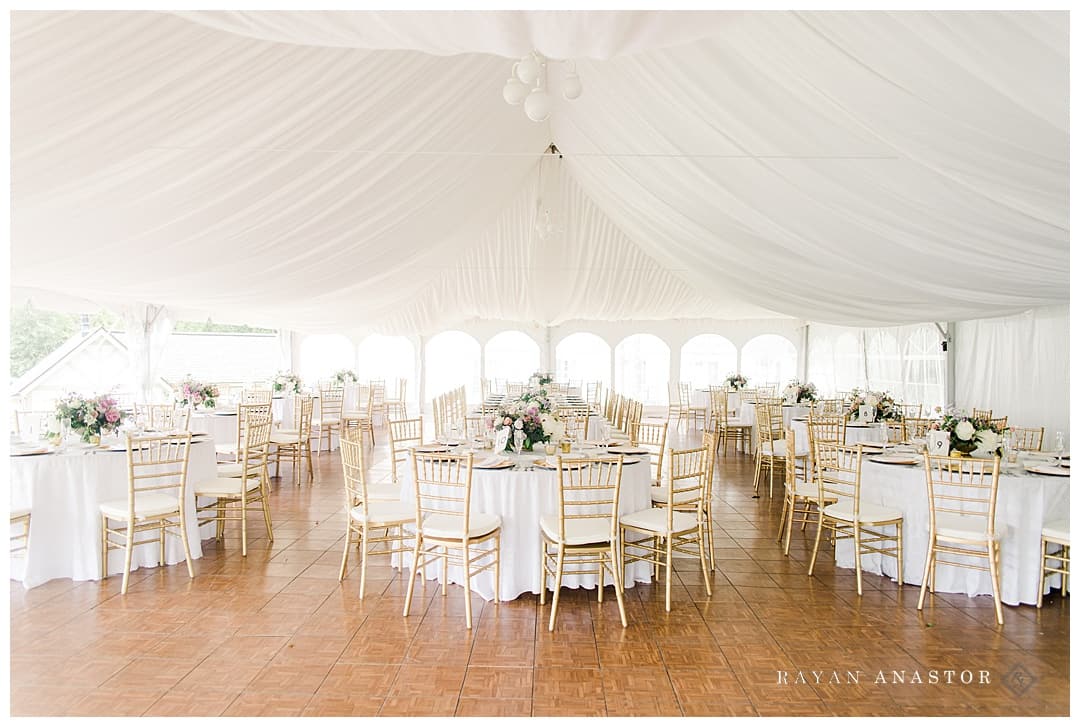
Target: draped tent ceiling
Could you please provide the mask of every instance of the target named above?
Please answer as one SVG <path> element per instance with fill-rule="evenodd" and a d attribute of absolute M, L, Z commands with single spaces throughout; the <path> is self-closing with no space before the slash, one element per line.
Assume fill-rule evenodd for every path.
<path fill-rule="evenodd" d="M 46 291 L 112 303 L 146 301 L 202 316 L 316 332 L 432 332 L 473 317 L 555 325 L 569 320 L 794 318 L 846 325 L 881 325 L 997 316 L 1068 301 L 1068 15 L 1064 12 L 505 12 L 17 12 L 12 14 L 12 285 L 24 294 Z M 513 60 L 535 48 L 554 59 L 574 59 L 585 93 L 572 103 L 557 95 L 564 63 L 549 61 L 555 105 L 549 122 L 535 124 L 501 98 Z M 539 209 L 550 209 L 563 234 L 541 241 L 534 228 Z M 543 153 L 553 141 L 563 156 Z"/>

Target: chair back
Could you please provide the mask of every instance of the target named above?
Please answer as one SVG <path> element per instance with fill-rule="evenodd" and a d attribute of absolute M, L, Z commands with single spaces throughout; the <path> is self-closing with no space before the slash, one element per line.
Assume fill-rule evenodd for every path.
<path fill-rule="evenodd" d="M 629 436 L 631 444 L 648 450 L 651 462 L 655 467 L 655 473 L 654 478 L 657 483 L 661 481 L 663 469 L 663 462 L 666 446 L 666 440 L 668 429 L 668 421 L 660 421 L 656 422 L 636 422 L 631 426 Z"/>
<path fill-rule="evenodd" d="M 1044 427 L 1034 428 L 1013 427 L 1009 431 L 1007 435 L 1014 438 L 1016 449 L 1022 451 L 1041 451 L 1043 444 L 1045 429 Z"/>
<path fill-rule="evenodd" d="M 720 438 L 718 434 L 714 432 L 704 431 L 702 437 L 702 446 L 706 451 L 706 462 L 705 485 L 704 497 L 706 504 L 710 503 L 712 499 L 712 495 L 715 466 Z"/>
<path fill-rule="evenodd" d="M 559 534 L 562 542 L 567 542 L 567 530 L 568 524 L 572 531 L 577 528 L 571 523 L 590 524 L 600 521 L 607 523 L 609 538 L 613 541 L 617 538 L 618 518 L 618 506 L 623 466 L 623 456 L 596 459 L 556 458 L 559 490 Z"/>
<path fill-rule="evenodd" d="M 135 502 L 139 493 L 152 493 L 164 490 L 176 490 L 178 508 L 183 519 L 191 441 L 191 432 L 173 434 L 140 436 L 127 436 L 128 487 L 128 514 L 130 522 L 135 522 Z"/>
<path fill-rule="evenodd" d="M 937 421 L 929 418 L 909 417 L 905 416 L 903 420 L 903 429 L 904 439 L 909 442 L 915 439 L 921 439 L 926 437 L 932 423 Z"/>
<path fill-rule="evenodd" d="M 388 424 L 391 454 L 394 461 L 403 461 L 407 458 L 409 449 L 413 447 L 420 446 L 423 442 L 423 420 L 420 416 L 412 419 L 390 420 Z"/>
<path fill-rule="evenodd" d="M 338 386 L 328 388 L 320 389 L 320 416 L 323 421 L 330 419 L 340 419 L 342 415 L 345 395 L 344 387 Z"/>
<path fill-rule="evenodd" d="M 1006 415 L 1005 417 L 1001 417 L 989 419 L 989 425 L 997 431 L 1002 432 L 1006 430 L 1008 426 L 1008 418 Z"/>
<path fill-rule="evenodd" d="M 968 525 L 973 525 L 982 533 L 982 537 L 972 541 L 982 543 L 994 534 L 1000 463 L 1000 459 L 957 458 L 945 456 L 931 456 L 927 452 L 924 456 L 930 519 L 930 532 L 937 532 L 937 523 L 963 522 Z M 949 540 L 960 540 L 951 536 Z"/>
<path fill-rule="evenodd" d="M 294 395 L 294 427 L 299 434 L 299 439 L 302 443 L 310 438 L 314 400 L 310 395 Z"/>
<path fill-rule="evenodd" d="M 461 518 L 461 534 L 464 541 L 469 531 L 473 459 L 473 454 L 419 453 L 415 448 L 409 451 L 412 461 L 416 514 L 418 525 L 431 517 L 446 516 Z"/>
<path fill-rule="evenodd" d="M 972 408 L 972 418 L 975 418 L 989 420 L 993 417 L 992 409 L 982 409 Z"/>
<path fill-rule="evenodd" d="M 726 428 L 728 423 L 728 399 L 726 390 L 722 387 L 714 386 L 709 386 L 709 396 L 710 420 L 706 426 L 713 431 L 720 431 Z"/>
<path fill-rule="evenodd" d="M 858 522 L 859 516 L 861 481 L 862 445 L 849 446 L 828 442 L 817 441 L 815 445 L 815 475 L 818 485 L 818 502 L 834 500 L 838 503 L 850 503 L 854 521 Z"/>
<path fill-rule="evenodd" d="M 673 514 L 676 510 L 685 511 L 689 509 L 697 509 L 699 520 L 704 512 L 707 468 L 707 452 L 705 447 L 683 450 L 668 449 L 668 498 L 665 506 L 667 526 L 670 531 L 673 525 Z"/>
<path fill-rule="evenodd" d="M 361 511 L 366 518 L 368 501 L 367 488 L 366 469 L 363 448 L 363 439 L 361 429 L 353 427 L 343 431 L 340 440 L 340 454 L 344 478 L 344 487 L 347 512 L 357 507 L 361 507 Z"/>
<path fill-rule="evenodd" d="M 785 475 L 784 479 L 785 487 L 794 494 L 797 484 L 796 455 L 796 439 L 794 430 L 790 428 L 785 430 L 784 434 L 785 446 Z M 811 439 L 811 452 L 813 449 L 813 439 Z"/>
<path fill-rule="evenodd" d="M 900 410 L 904 418 L 915 418 L 917 419 L 922 417 L 922 403 L 896 403 L 894 406 Z"/>
<path fill-rule="evenodd" d="M 816 443 L 820 441 L 835 444 L 846 444 L 846 417 L 842 415 L 833 415 L 815 414 L 812 409 L 807 416 L 808 447 L 810 460 L 807 477 L 811 477 L 815 467 Z"/>
<path fill-rule="evenodd" d="M 264 403 L 239 404 L 237 408 L 236 422 L 237 436 L 236 442 L 238 448 L 242 447 L 246 437 L 247 426 L 249 421 L 263 417 L 272 419 L 271 410 L 272 406 L 270 402 Z"/>
<path fill-rule="evenodd" d="M 269 414 L 263 415 L 248 415 L 246 434 L 240 449 L 240 461 L 242 468 L 242 482 L 247 483 L 248 479 L 258 477 L 261 483 L 268 483 L 268 473 L 267 468 L 269 459 L 272 418 Z"/>
<path fill-rule="evenodd" d="M 249 388 L 242 391 L 239 400 L 241 404 L 260 404 L 271 405 L 273 392 L 270 388 L 262 389 L 253 389 Z"/>

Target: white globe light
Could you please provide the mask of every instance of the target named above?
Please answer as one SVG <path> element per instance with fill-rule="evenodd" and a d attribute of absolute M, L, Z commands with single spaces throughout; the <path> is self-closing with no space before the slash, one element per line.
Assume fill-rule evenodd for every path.
<path fill-rule="evenodd" d="M 542 88 L 534 88 L 527 97 L 524 102 L 524 110 L 528 118 L 535 122 L 541 122 L 546 120 L 550 116 L 551 104 L 548 94 Z"/>
<path fill-rule="evenodd" d="M 521 104 L 525 98 L 528 92 L 528 88 L 516 78 L 511 77 L 507 81 L 503 90 L 503 95 L 504 99 L 508 104 L 515 105 Z"/>
<path fill-rule="evenodd" d="M 563 95 L 566 99 L 571 100 L 577 99 L 581 94 L 583 90 L 582 84 L 580 78 L 575 74 L 566 76 L 563 82 Z"/>
<path fill-rule="evenodd" d="M 515 72 L 519 80 L 526 85 L 530 85 L 534 83 L 539 75 L 540 71 L 540 65 L 538 61 L 534 56 L 530 55 L 523 58 L 520 62 L 515 65 Z"/>

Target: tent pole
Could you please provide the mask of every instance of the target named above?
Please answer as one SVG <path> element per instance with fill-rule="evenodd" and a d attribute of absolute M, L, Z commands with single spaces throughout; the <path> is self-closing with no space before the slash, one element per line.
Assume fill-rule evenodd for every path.
<path fill-rule="evenodd" d="M 956 326 L 955 322 L 948 322 L 946 328 L 946 332 L 944 344 L 945 348 L 946 377 L 945 396 L 945 400 L 948 406 L 953 407 L 957 405 L 956 396 Z"/>

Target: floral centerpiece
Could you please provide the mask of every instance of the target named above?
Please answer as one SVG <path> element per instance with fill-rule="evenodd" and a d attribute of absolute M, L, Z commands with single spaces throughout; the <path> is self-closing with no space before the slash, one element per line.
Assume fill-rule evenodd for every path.
<path fill-rule="evenodd" d="M 299 376 L 291 372 L 280 372 L 272 379 L 272 387 L 274 392 L 291 393 L 300 393 L 301 387 L 301 380 Z"/>
<path fill-rule="evenodd" d="M 334 373 L 331 379 L 334 384 L 340 386 L 344 386 L 350 383 L 354 383 L 359 380 L 357 375 L 352 371 L 345 368 Z"/>
<path fill-rule="evenodd" d="M 564 427 L 561 421 L 550 413 L 550 403 L 546 397 L 546 391 L 543 395 L 537 394 L 528 399 L 529 391 L 517 400 L 509 402 L 500 408 L 495 418 L 495 430 L 510 428 L 506 449 L 513 450 L 514 431 L 521 431 L 524 435 L 523 450 L 532 450 L 535 444 L 548 442 L 553 438 L 558 439 L 563 436 Z"/>
<path fill-rule="evenodd" d="M 111 433 L 119 428 L 122 416 L 115 399 L 108 395 L 84 398 L 72 393 L 57 403 L 56 414 L 59 421 L 68 423 L 73 431 L 79 432 L 83 441 L 89 442 L 105 433 Z"/>
<path fill-rule="evenodd" d="M 195 408 L 201 407 L 212 408 L 216 407 L 216 400 L 220 395 L 218 387 L 214 385 L 196 381 L 189 375 L 174 388 L 174 399 L 180 407 L 191 406 Z"/>
<path fill-rule="evenodd" d="M 847 411 L 849 419 L 857 419 L 860 412 L 860 406 L 867 405 L 874 408 L 874 415 L 873 422 L 878 422 L 902 419 L 902 411 L 888 392 L 879 392 L 871 391 L 861 392 L 856 388 L 851 391 L 851 402 Z"/>
<path fill-rule="evenodd" d="M 811 383 L 804 384 L 796 380 L 792 380 L 784 390 L 783 395 L 784 402 L 789 404 L 812 403 L 817 400 L 818 393 L 815 385 Z"/>
<path fill-rule="evenodd" d="M 548 395 L 547 389 L 542 386 L 527 387 L 516 401 L 526 405 L 534 405 L 541 414 L 551 412 L 552 408 L 552 402 Z"/>
<path fill-rule="evenodd" d="M 530 384 L 533 386 L 543 386 L 552 382 L 553 378 L 552 374 L 544 372 L 535 372 L 530 378 Z"/>
<path fill-rule="evenodd" d="M 739 391 L 743 390 L 747 385 L 747 378 L 740 374 L 730 374 L 724 381 L 725 386 L 730 390 Z"/>
<path fill-rule="evenodd" d="M 977 452 L 985 456 L 1001 456 L 1002 450 L 1003 432 L 988 419 L 968 415 L 956 409 L 949 409 L 941 420 L 930 425 L 930 429 L 946 431 L 950 434 L 950 449 L 967 456 Z"/>

